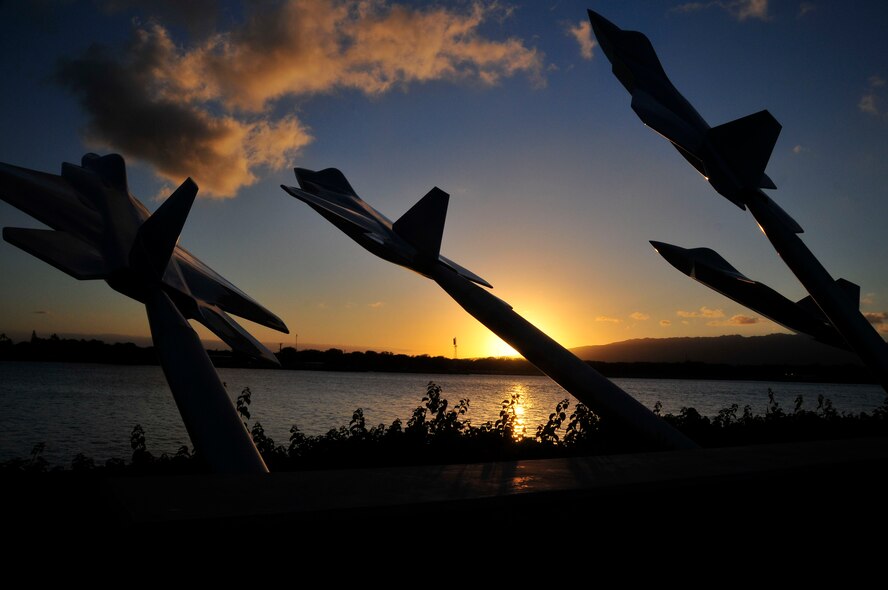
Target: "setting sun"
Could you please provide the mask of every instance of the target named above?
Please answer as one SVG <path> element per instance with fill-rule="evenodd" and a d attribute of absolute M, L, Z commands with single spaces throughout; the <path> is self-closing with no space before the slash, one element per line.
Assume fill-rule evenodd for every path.
<path fill-rule="evenodd" d="M 515 349 L 494 334 L 490 332 L 487 344 L 485 348 L 487 356 L 494 357 L 516 357 L 521 356 Z"/>

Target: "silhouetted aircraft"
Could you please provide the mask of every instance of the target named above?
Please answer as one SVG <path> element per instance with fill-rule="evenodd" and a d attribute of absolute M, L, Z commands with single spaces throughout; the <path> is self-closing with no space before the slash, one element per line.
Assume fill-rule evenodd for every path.
<path fill-rule="evenodd" d="M 228 312 L 273 329 L 289 333 L 283 322 L 176 243 L 199 188 L 189 177 L 152 215 L 129 191 L 124 160 L 117 153 L 101 157 L 95 154 L 85 154 L 80 166 L 64 162 L 60 176 L 0 163 L 0 198 L 53 229 L 3 228 L 5 240 L 77 279 L 103 279 L 114 289 L 147 305 L 150 317 L 174 318 L 175 314 L 162 302 L 152 308 L 157 288 L 166 294 L 182 316 L 200 322 L 235 350 L 276 363 L 275 356 L 229 316 Z"/>
<path fill-rule="evenodd" d="M 673 266 L 688 276 L 735 301 L 796 332 L 806 334 L 822 342 L 842 349 L 851 350 L 845 340 L 836 330 L 810 295 L 795 303 L 762 283 L 747 278 L 716 252 L 708 248 L 687 249 L 658 241 L 650 241 L 656 251 Z M 859 286 L 840 278 L 836 283 L 846 293 L 849 304 L 856 304 L 859 299 Z"/>
<path fill-rule="evenodd" d="M 748 208 L 761 229 L 784 261 L 804 286 L 819 309 L 811 312 L 826 318 L 842 338 L 878 376 L 883 387 L 888 391 L 888 345 L 859 311 L 858 287 L 842 279 L 835 281 L 798 236 L 804 229 L 761 189 L 776 187 L 764 171 L 781 128 L 780 124 L 765 110 L 713 128 L 708 125 L 669 81 L 647 37 L 640 32 L 623 30 L 589 9 L 591 25 L 602 49 L 610 61 L 615 75 L 632 96 L 632 108 L 643 122 L 668 139 L 691 164 L 706 177 L 715 190 L 744 210 Z M 790 315 L 783 305 L 776 318 L 769 312 L 762 313 L 789 327 Z M 758 305 L 765 292 L 760 290 L 748 298 L 749 306 Z M 807 299 L 797 304 L 805 308 L 809 303 Z"/>
<path fill-rule="evenodd" d="M 744 210 L 750 191 L 756 192 L 761 188 L 777 188 L 764 171 L 782 126 L 766 110 L 711 128 L 669 80 L 648 38 L 640 32 L 623 30 L 590 9 L 588 13 L 596 37 L 603 51 L 612 64 L 613 73 L 632 96 L 631 107 L 645 124 L 670 141 L 687 161 L 703 175 L 718 192 Z M 790 224 L 796 223 L 783 213 Z"/>
<path fill-rule="evenodd" d="M 449 199 L 449 194 L 436 187 L 432 189 L 409 210 L 394 223 L 368 204 L 357 195 L 339 169 L 329 168 L 316 172 L 296 167 L 294 171 L 300 188 L 280 185 L 285 191 L 306 203 L 363 247 L 381 258 L 433 279 L 435 265 L 442 265 L 471 281 L 487 287 L 492 287 L 488 282 L 440 254 L 441 243 Z"/>
<path fill-rule="evenodd" d="M 439 254 L 449 195 L 435 187 L 398 220 L 393 223 L 357 196 L 341 172 L 332 168 L 316 172 L 296 168 L 295 173 L 301 188 L 282 186 L 287 192 L 305 202 L 366 249 L 384 259 L 412 270 L 433 280 L 462 307 L 570 393 L 601 416 L 617 421 L 652 443 L 664 448 L 695 448 L 696 444 L 653 413 L 632 397 L 515 312 L 510 305 L 479 285 L 490 287 L 489 283 Z"/>

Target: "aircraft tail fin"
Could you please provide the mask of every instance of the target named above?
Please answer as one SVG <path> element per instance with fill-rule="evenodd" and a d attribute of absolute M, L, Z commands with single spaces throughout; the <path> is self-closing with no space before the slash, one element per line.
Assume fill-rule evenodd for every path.
<path fill-rule="evenodd" d="M 191 178 L 187 178 L 147 220 L 140 226 L 135 244 L 131 253 L 131 263 L 149 269 L 158 277 L 162 276 L 169 262 L 198 191 L 198 186 Z"/>
<path fill-rule="evenodd" d="M 394 231 L 417 249 L 419 254 L 432 260 L 437 260 L 439 256 L 450 195 L 435 186 L 421 199 L 393 224 Z"/>
<path fill-rule="evenodd" d="M 779 122 L 766 110 L 764 110 L 709 129 L 708 133 L 710 141 L 715 149 L 730 163 L 741 181 L 749 187 L 768 188 L 776 188 L 773 182 L 764 172 L 782 127 Z"/>
<path fill-rule="evenodd" d="M 5 227 L 3 231 L 3 238 L 8 242 L 75 278 L 79 280 L 103 279 L 111 272 L 103 256 L 90 245 L 66 232 L 50 230 Z"/>

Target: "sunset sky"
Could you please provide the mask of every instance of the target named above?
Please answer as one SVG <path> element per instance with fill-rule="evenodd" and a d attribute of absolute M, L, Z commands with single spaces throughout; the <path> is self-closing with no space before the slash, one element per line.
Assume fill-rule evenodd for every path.
<path fill-rule="evenodd" d="M 461 357 L 505 354 L 505 346 L 428 279 L 374 257 L 278 186 L 295 183 L 292 167 L 341 169 L 364 200 L 395 220 L 434 185 L 452 195 L 442 253 L 494 284 L 493 292 L 566 347 L 648 337 L 770 334 L 780 327 L 682 275 L 657 255 L 647 240 L 714 249 L 742 272 L 795 300 L 807 295 L 748 215 L 717 194 L 668 142 L 643 126 L 589 31 L 586 8 L 592 8 L 622 28 L 642 31 L 650 38 L 672 82 L 712 126 L 767 108 L 784 127 L 767 170 L 779 189 L 768 193 L 805 228 L 803 239 L 830 272 L 861 285 L 861 308 L 885 336 L 888 328 L 888 3 L 868 1 L 729 0 L 696 2 L 639 0 L 428 2 L 290 0 L 278 2 L 95 0 L 0 2 L 0 162 L 56 173 L 88 151 L 121 153 L 127 158 L 131 190 L 151 211 L 189 174 L 201 189 L 180 243 L 287 322 L 289 337 L 243 320 L 243 326 L 269 345 L 330 346 L 449 356 L 456 336 Z M 145 309 L 99 282 L 79 282 L 6 243 L 0 243 L 0 330 L 17 340 L 30 334 L 147 336 Z M 37 222 L 0 201 L 0 226 L 38 227 Z"/>

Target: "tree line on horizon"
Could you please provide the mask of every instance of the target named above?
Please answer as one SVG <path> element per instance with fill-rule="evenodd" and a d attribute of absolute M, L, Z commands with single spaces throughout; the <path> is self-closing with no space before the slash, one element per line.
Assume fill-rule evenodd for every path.
<path fill-rule="evenodd" d="M 539 375 L 544 374 L 523 358 L 499 357 L 455 359 L 439 356 L 402 354 L 383 351 L 348 352 L 335 348 L 323 351 L 311 349 L 303 350 L 286 347 L 275 353 L 283 370 L 299 370 L 444 374 Z M 585 361 L 608 378 L 640 378 L 794 381 L 848 383 L 873 383 L 877 382 L 866 368 L 859 365 L 783 364 L 765 364 L 757 365 L 695 362 L 619 362 Z M 130 365 L 159 365 L 153 346 L 142 347 L 132 343 L 106 343 L 97 339 L 75 339 L 61 338 L 55 334 L 43 339 L 33 331 L 30 340 L 15 342 L 4 334 L 0 334 L 0 361 L 73 362 Z M 229 350 L 209 350 L 208 354 L 216 367 L 231 368 L 277 369 L 277 367 Z"/>

